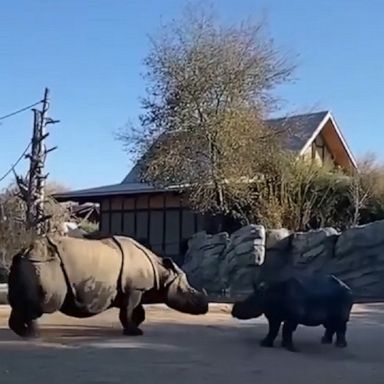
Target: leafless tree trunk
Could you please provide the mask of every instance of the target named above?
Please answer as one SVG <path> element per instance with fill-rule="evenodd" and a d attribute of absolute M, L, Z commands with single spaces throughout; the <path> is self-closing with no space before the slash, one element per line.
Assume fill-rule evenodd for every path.
<path fill-rule="evenodd" d="M 33 110 L 34 114 L 34 119 L 31 154 L 27 155 L 30 161 L 30 165 L 27 179 L 25 180 L 19 176 L 15 176 L 20 190 L 21 196 L 26 203 L 26 224 L 28 229 L 33 229 L 38 236 L 44 234 L 47 229 L 45 226 L 49 222 L 50 216 L 44 215 L 45 191 L 45 184 L 48 174 L 44 173 L 45 160 L 48 153 L 56 149 L 55 147 L 46 150 L 45 141 L 49 135 L 46 131 L 46 125 L 59 122 L 46 116 L 49 108 L 49 91 L 46 87 L 44 94 L 43 102 L 41 111 L 36 109 Z"/>

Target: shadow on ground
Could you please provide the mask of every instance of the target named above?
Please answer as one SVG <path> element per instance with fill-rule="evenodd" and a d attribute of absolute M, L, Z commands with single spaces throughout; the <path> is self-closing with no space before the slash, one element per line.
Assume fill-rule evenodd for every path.
<path fill-rule="evenodd" d="M 245 356 L 252 354 L 263 354 L 278 353 L 291 354 L 280 347 L 281 339 L 281 331 L 275 342 L 275 348 L 271 349 L 261 347 L 260 342 L 268 330 L 267 324 L 264 320 L 256 322 L 249 322 L 229 321 L 227 325 L 197 324 L 188 324 L 188 325 L 163 322 L 154 324 L 149 323 L 142 326 L 145 335 L 136 337 L 123 336 L 120 327 L 85 325 L 77 326 L 60 324 L 56 325 L 43 325 L 40 329 L 40 337 L 34 340 L 23 340 L 8 329 L 0 329 L 0 349 L 4 345 L 39 347 L 40 346 L 56 348 L 60 346 L 68 348 L 142 349 L 148 350 L 179 351 L 194 350 L 198 353 L 210 351 L 211 345 L 221 346 L 220 354 L 236 350 Z M 356 350 L 355 343 L 372 342 L 378 342 L 377 335 L 373 334 L 359 334 L 361 325 L 370 327 L 377 322 L 382 327 L 383 323 L 370 313 L 360 313 L 352 318 L 349 327 L 347 336 L 349 343 L 349 347 L 345 349 L 339 349 L 331 345 L 321 345 L 320 340 L 323 333 L 323 327 L 309 327 L 299 326 L 294 335 L 294 340 L 302 355 L 308 358 L 312 357 L 322 360 L 338 358 L 343 359 L 353 359 L 357 358 L 367 361 L 384 361 L 383 356 L 369 353 L 371 349 L 363 348 Z"/>

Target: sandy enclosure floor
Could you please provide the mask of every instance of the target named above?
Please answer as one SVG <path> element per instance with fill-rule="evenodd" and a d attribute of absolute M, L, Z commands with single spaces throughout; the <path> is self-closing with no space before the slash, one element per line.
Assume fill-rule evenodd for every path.
<path fill-rule="evenodd" d="M 8 307 L 0 307 L 0 383 L 53 383 L 57 384 L 94 383 L 149 383 L 153 384 L 172 383 L 190 384 L 211 383 L 299 384 L 334 383 L 362 384 L 367 383 L 384 383 L 384 304 L 355 305 L 347 336 L 350 346 L 343 350 L 330 346 L 320 345 L 323 328 L 299 327 L 294 336 L 301 353 L 291 353 L 280 348 L 280 335 L 273 350 L 259 347 L 259 341 L 268 330 L 264 317 L 256 321 L 244 322 L 235 321 L 228 313 L 229 305 L 211 305 L 209 314 L 197 317 L 178 313 L 165 307 L 147 306 L 147 319 L 142 328 L 145 333 L 143 337 L 129 338 L 122 336 L 116 310 L 111 310 L 93 318 L 82 320 L 73 319 L 59 314 L 46 315 L 40 320 L 42 339 L 27 343 L 15 335 L 7 328 Z"/>

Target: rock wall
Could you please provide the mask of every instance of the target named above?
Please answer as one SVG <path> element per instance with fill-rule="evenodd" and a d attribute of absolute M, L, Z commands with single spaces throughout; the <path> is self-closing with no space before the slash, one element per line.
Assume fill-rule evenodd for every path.
<path fill-rule="evenodd" d="M 209 235 L 204 232 L 200 232 L 194 235 L 188 242 L 188 247 L 183 268 L 186 272 L 191 283 L 199 289 L 203 288 L 212 294 L 222 294 L 226 291 L 232 292 L 239 291 L 248 290 L 254 279 L 256 268 L 264 263 L 265 255 L 265 230 L 263 226 L 251 225 L 242 228 L 234 233 L 230 236 L 224 232 L 213 235 Z"/>
<path fill-rule="evenodd" d="M 297 273 L 309 274 L 315 272 L 332 273 L 351 286 L 359 300 L 384 299 L 384 221 L 379 221 L 347 230 L 341 233 L 332 228 L 326 228 L 305 232 L 293 233 L 285 229 L 267 230 L 263 226 L 253 225 L 247 226 L 230 235 L 224 232 L 214 235 L 208 235 L 203 231 L 190 238 L 185 264 L 183 266 L 192 284 L 199 288 L 205 288 L 211 295 L 225 295 L 231 297 L 243 296 L 251 291 L 253 282 L 257 280 L 278 280 Z"/>

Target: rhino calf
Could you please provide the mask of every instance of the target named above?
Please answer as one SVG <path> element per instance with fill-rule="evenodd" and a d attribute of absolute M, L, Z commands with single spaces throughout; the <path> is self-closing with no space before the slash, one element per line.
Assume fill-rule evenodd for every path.
<path fill-rule="evenodd" d="M 48 237 L 37 240 L 27 249 L 13 257 L 8 282 L 8 299 L 12 309 L 9 320 L 9 327 L 21 337 L 31 337 L 36 335 L 36 320 L 44 314 L 59 311 L 69 316 L 80 318 L 90 317 L 114 307 L 119 309 L 119 318 L 125 335 L 140 335 L 144 332 L 138 326 L 146 319 L 143 304 L 156 303 L 164 303 L 171 308 L 181 312 L 196 315 L 208 313 L 208 300 L 206 294 L 198 291 L 190 285 L 184 271 L 175 264 L 170 258 L 160 257 L 131 238 L 122 236 L 114 236 L 101 239 L 92 239 L 61 237 L 54 238 Z"/>
<path fill-rule="evenodd" d="M 310 276 L 293 277 L 280 282 L 268 283 L 263 282 L 254 287 L 254 292 L 244 300 L 237 302 L 233 305 L 231 314 L 234 318 L 245 320 L 258 317 L 264 314 L 269 324 L 269 331 L 265 338 L 260 342 L 263 347 L 273 347 L 274 341 L 278 334 L 283 322 L 282 337 L 282 346 L 290 351 L 297 351 L 292 340 L 292 336 L 298 325 L 313 326 L 324 325 L 325 332 L 321 343 L 331 344 L 336 333 L 336 347 L 347 347 L 346 334 L 347 324 L 353 304 L 353 294 L 349 287 L 333 275 L 323 275 L 317 274 Z"/>

